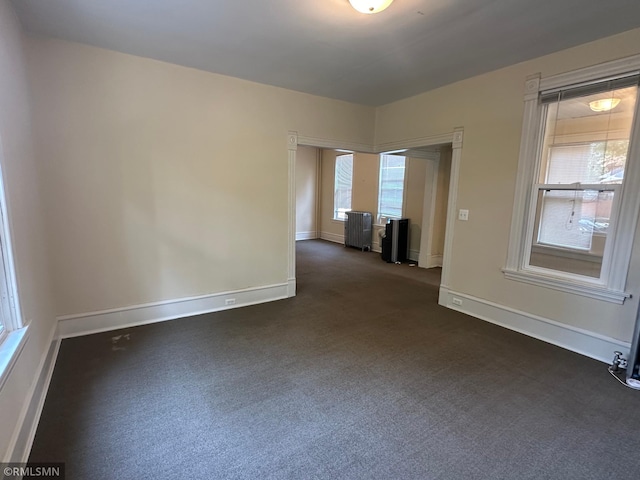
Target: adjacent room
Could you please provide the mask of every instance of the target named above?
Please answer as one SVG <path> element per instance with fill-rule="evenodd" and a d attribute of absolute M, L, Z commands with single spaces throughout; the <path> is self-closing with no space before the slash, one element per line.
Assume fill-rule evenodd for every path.
<path fill-rule="evenodd" d="M 381 240 L 385 233 L 385 226 L 390 218 L 401 218 L 409 220 L 405 233 L 407 245 L 403 261 L 410 261 L 424 268 L 442 267 L 451 161 L 451 146 L 446 144 L 415 149 L 405 149 L 392 153 L 376 154 L 301 146 L 296 150 L 296 241 L 319 238 L 345 245 L 344 230 L 348 211 L 359 211 L 371 214 L 372 231 L 369 240 L 370 246 L 367 250 L 378 253 L 382 250 Z"/>
<path fill-rule="evenodd" d="M 636 1 L 420 0 L 243 0 L 0 0 L 0 446 L 5 478 L 29 478 L 25 468 L 47 465 L 61 470 L 50 478 L 391 478 L 582 479 L 635 478 L 640 470 L 640 225 L 640 3 Z M 354 230 L 355 218 L 371 220 L 370 227 Z M 399 238 L 407 256 L 395 263 Z"/>

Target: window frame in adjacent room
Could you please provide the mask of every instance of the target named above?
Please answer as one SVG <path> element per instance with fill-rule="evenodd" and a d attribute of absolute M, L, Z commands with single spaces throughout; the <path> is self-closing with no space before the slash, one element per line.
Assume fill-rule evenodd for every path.
<path fill-rule="evenodd" d="M 403 217 L 405 205 L 406 186 L 407 178 L 407 157 L 400 155 L 380 154 L 379 159 L 379 170 L 378 201 L 377 209 L 378 217 L 378 221 L 382 224 L 384 219 L 398 219 Z M 387 197 L 383 193 L 385 187 L 388 183 L 401 184 L 402 188 L 398 196 L 397 192 L 395 197 L 400 199 L 400 205 L 383 204 L 383 199 Z M 387 164 L 388 161 L 402 158 L 403 163 L 402 170 L 402 181 L 400 182 L 396 179 L 389 179 L 385 171 L 394 168 L 398 168 L 397 166 L 391 167 Z"/>
<path fill-rule="evenodd" d="M 346 221 L 346 212 L 351 211 L 353 198 L 352 194 L 353 190 L 353 169 L 354 157 L 353 153 L 345 153 L 336 156 L 334 172 L 333 220 L 340 221 Z"/>

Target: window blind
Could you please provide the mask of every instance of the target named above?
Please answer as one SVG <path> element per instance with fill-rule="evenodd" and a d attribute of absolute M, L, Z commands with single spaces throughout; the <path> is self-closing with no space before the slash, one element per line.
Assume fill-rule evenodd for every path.
<path fill-rule="evenodd" d="M 557 102 L 563 100 L 596 94 L 633 86 L 637 86 L 640 82 L 640 71 L 620 77 L 616 77 L 601 79 L 597 81 L 578 84 L 556 89 L 540 92 L 540 103 L 545 104 Z"/>

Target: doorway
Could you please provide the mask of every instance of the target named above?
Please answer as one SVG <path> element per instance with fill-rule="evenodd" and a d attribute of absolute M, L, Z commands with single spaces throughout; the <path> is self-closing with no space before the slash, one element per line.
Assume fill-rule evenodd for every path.
<path fill-rule="evenodd" d="M 409 155 L 425 159 L 430 175 L 425 174 L 420 243 L 420 256 L 424 257 L 421 263 L 425 268 L 443 266 L 440 286 L 441 298 L 443 287 L 448 288 L 449 271 L 448 262 L 450 257 L 455 221 L 454 215 L 457 192 L 458 175 L 462 146 L 462 129 L 457 129 L 450 134 L 427 137 L 404 142 L 398 142 L 367 148 L 342 142 L 300 136 L 293 132 L 289 132 L 289 296 L 295 296 L 295 241 L 304 232 L 297 227 L 296 200 L 296 160 L 299 147 L 303 156 L 309 153 L 302 151 L 311 146 L 316 153 L 316 177 L 319 182 L 322 177 L 320 149 L 324 149 L 359 152 L 376 155 L 385 152 L 405 151 Z M 322 184 L 316 184 L 316 231 L 316 238 L 322 238 L 320 200 Z M 326 239 L 339 242 L 338 237 Z"/>

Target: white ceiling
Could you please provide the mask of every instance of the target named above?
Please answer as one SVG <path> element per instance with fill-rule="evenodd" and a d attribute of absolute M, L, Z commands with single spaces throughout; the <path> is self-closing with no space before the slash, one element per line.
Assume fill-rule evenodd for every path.
<path fill-rule="evenodd" d="M 375 15 L 363 15 L 352 9 L 347 0 L 11 0 L 26 30 L 33 33 L 65 39 L 327 97 L 376 106 L 404 98 L 459 80 L 640 26 L 640 0 L 396 0 L 387 10 Z"/>

